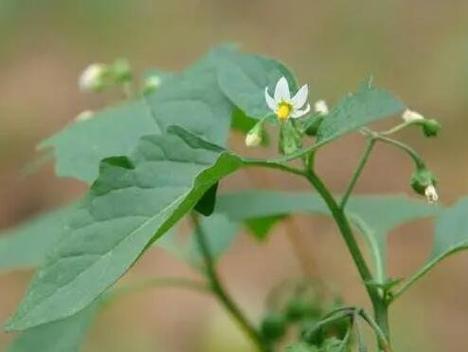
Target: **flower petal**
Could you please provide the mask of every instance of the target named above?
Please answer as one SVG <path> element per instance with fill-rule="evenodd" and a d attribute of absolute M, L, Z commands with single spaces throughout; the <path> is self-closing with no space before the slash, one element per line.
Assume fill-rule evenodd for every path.
<path fill-rule="evenodd" d="M 309 112 L 311 108 L 309 102 L 304 110 L 299 110 L 297 109 L 292 112 L 291 117 L 292 118 L 297 118 L 301 117 L 305 115 Z"/>
<path fill-rule="evenodd" d="M 273 112 L 275 112 L 277 108 L 277 105 L 275 101 L 270 95 L 268 91 L 268 87 L 265 87 L 265 99 L 268 106 Z"/>
<path fill-rule="evenodd" d="M 281 102 L 282 101 L 290 101 L 290 95 L 289 86 L 287 81 L 285 77 L 283 75 L 278 81 L 276 85 L 274 95 L 274 99 L 277 104 Z"/>
<path fill-rule="evenodd" d="M 307 85 L 303 85 L 291 100 L 292 104 L 293 105 L 295 109 L 299 109 L 303 107 L 307 100 L 308 96 L 308 85 L 306 84 Z"/>

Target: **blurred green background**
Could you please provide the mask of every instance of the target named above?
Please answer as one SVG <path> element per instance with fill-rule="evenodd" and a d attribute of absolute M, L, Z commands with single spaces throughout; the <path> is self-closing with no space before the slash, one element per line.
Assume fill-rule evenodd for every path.
<path fill-rule="evenodd" d="M 239 43 L 243 49 L 279 58 L 293 68 L 302 83 L 310 83 L 312 99 L 323 98 L 332 103 L 357 86 L 360 81 L 372 74 L 377 84 L 396 93 L 414 109 L 441 121 L 444 127 L 440 139 L 427 140 L 414 130 L 403 132 L 402 137 L 425 155 L 429 165 L 439 177 L 442 203 L 448 204 L 468 192 L 466 140 L 468 104 L 468 2 L 464 0 L 441 1 L 431 0 L 360 1 L 338 0 L 319 1 L 305 0 L 286 1 L 266 0 L 175 0 L 169 1 L 125 0 L 0 0 L 0 228 L 12 226 L 32 215 L 66 202 L 82 193 L 83 186 L 72 181 L 55 179 L 50 165 L 29 176 L 24 176 L 23 166 L 34 158 L 34 147 L 42 139 L 63 127 L 82 110 L 98 108 L 119 98 L 113 93 L 97 96 L 82 94 L 77 90 L 77 77 L 84 66 L 91 62 L 109 62 L 118 57 L 127 57 L 139 73 L 149 66 L 178 71 L 215 45 L 226 41 Z M 172 290 L 145 292 L 123 299 L 120 305 L 110 308 L 99 318 L 90 335 L 85 351 L 225 351 L 247 351 L 242 337 L 211 299 L 194 294 Z M 468 351 L 468 298 L 467 255 L 460 255 L 446 260 L 392 308 L 393 337 L 398 351 Z M 235 297 L 257 317 L 262 308 L 262 300 L 269 288 L 284 278 L 301 275 L 301 267 L 295 258 L 287 234 L 292 229 L 291 224 L 277 226 L 271 237 L 263 247 L 247 236 L 241 236 L 222 263 L 221 270 Z M 344 247 L 330 222 L 300 216 L 293 219 L 300 243 L 309 258 L 306 267 L 310 275 L 323 277 L 352 304 L 366 304 L 366 298 Z M 411 164 L 399 153 L 382 145 L 373 157 L 357 189 L 363 193 L 411 192 L 408 186 Z M 402 227 L 390 240 L 391 271 L 394 276 L 407 276 L 422 263 L 430 247 L 431 231 L 430 220 Z M 351 136 L 328 148 L 319 159 L 318 167 L 337 191 L 342 191 L 362 148 L 361 139 Z M 32 272 L 17 272 L 0 275 L 0 321 L 4 321 L 14 309 L 31 277 Z M 162 252 L 152 251 L 128 275 L 135 276 L 188 274 L 187 269 Z M 257 186 L 288 189 L 304 189 L 304 185 L 283 177 L 246 172 L 224 182 L 224 190 Z M 0 352 L 12 337 L 0 332 Z M 232 143 L 242 150 L 241 136 L 233 136 Z"/>

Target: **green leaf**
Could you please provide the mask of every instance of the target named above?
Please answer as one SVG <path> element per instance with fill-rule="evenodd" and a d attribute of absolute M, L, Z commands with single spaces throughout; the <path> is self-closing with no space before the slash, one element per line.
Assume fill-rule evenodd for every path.
<path fill-rule="evenodd" d="M 405 196 L 356 196 L 349 199 L 347 214 L 358 228 L 366 234 L 371 247 L 374 252 L 374 260 L 382 272 L 384 272 L 387 253 L 387 236 L 391 230 L 402 224 L 418 219 L 436 215 L 440 212 L 440 208 L 423 202 L 410 199 Z M 246 221 L 250 222 L 255 219 L 276 216 L 283 216 L 293 213 L 314 213 L 324 215 L 329 215 L 329 211 L 320 197 L 316 193 L 300 192 L 302 193 L 267 191 L 246 191 L 238 193 L 228 194 L 219 197 L 215 212 L 225 214 L 228 218 L 238 222 Z"/>
<path fill-rule="evenodd" d="M 92 186 L 89 193 L 81 205 L 70 218 L 69 225 L 71 229 L 50 254 L 44 266 L 39 270 L 18 310 L 6 327 L 10 330 L 22 330 L 71 316 L 88 305 L 125 273 L 151 243 L 164 233 L 192 208 L 209 188 L 223 177 L 243 166 L 243 160 L 178 128 L 174 128 L 170 134 L 143 137 L 131 157 L 115 157 L 104 160 L 101 164 L 99 177 Z"/>
<path fill-rule="evenodd" d="M 100 160 L 115 155 L 128 155 L 134 148 L 138 141 L 143 135 L 161 133 L 152 117 L 149 109 L 143 100 L 123 104 L 98 112 L 89 120 L 74 122 L 68 127 L 41 143 L 40 148 L 53 147 L 56 161 L 56 174 L 61 177 L 72 177 L 90 183 L 97 178 Z"/>
<path fill-rule="evenodd" d="M 208 190 L 202 197 L 198 202 L 195 207 L 195 210 L 201 213 L 202 215 L 209 216 L 213 213 L 215 207 L 218 185 L 216 182 L 213 186 L 208 189 Z"/>
<path fill-rule="evenodd" d="M 8 348 L 6 352 L 29 352 L 33 351 L 56 352 L 78 352 L 88 330 L 96 314 L 99 303 L 98 301 L 74 315 L 65 319 L 50 323 L 26 330 L 19 335 Z"/>
<path fill-rule="evenodd" d="M 0 234 L 0 270 L 9 270 L 21 268 L 31 268 L 43 263 L 46 254 L 59 239 L 66 229 L 66 217 L 74 211 L 74 206 L 69 206 L 65 208 L 60 209 L 38 216 L 15 228 L 4 231 Z"/>
<path fill-rule="evenodd" d="M 436 222 L 434 239 L 432 251 L 424 266 L 415 274 L 413 282 L 417 280 L 448 256 L 462 250 L 468 249 L 468 220 L 467 216 L 468 212 L 468 199 L 464 198 L 453 206 L 442 211 Z"/>
<path fill-rule="evenodd" d="M 271 110 L 267 107 L 264 94 L 266 86 L 270 88 L 270 92 L 273 91 L 278 80 L 283 76 L 288 80 L 291 91 L 297 91 L 297 84 L 293 75 L 284 65 L 277 61 L 259 56 L 253 55 L 245 55 L 234 51 L 230 54 L 223 57 L 219 66 L 218 78 L 221 89 L 230 100 L 249 117 L 260 119 L 272 114 Z"/>
<path fill-rule="evenodd" d="M 233 106 L 220 89 L 218 84 L 217 71 L 221 58 L 234 55 L 234 51 L 222 47 L 213 50 L 197 63 L 172 79 L 167 80 L 163 86 L 147 98 L 148 104 L 152 110 L 155 121 L 161 131 L 165 131 L 169 126 L 177 125 L 206 140 L 223 146 L 227 139 L 231 121 Z"/>
<path fill-rule="evenodd" d="M 324 120 L 320 125 L 317 136 L 317 143 L 325 143 L 341 136 L 347 133 L 352 132 L 370 123 L 400 112 L 405 108 L 404 104 L 385 90 L 373 87 L 370 81 L 368 83 L 362 84 L 358 91 L 343 98 Z"/>
<path fill-rule="evenodd" d="M 285 218 L 285 216 L 277 215 L 278 216 L 273 216 L 257 218 L 247 219 L 246 221 L 246 225 L 251 232 L 253 233 L 256 238 L 262 240 L 266 238 L 274 225 L 280 221 Z"/>
<path fill-rule="evenodd" d="M 352 197 L 349 202 L 349 213 L 352 219 L 354 215 L 354 223 L 359 226 L 360 224 L 356 216 L 362 219 L 368 227 L 370 234 L 376 241 L 377 248 L 383 264 L 385 263 L 387 254 L 387 239 L 390 231 L 401 225 L 415 220 L 438 215 L 442 211 L 440 207 L 433 205 L 401 195 L 394 195 L 390 196 L 362 196 Z"/>
<path fill-rule="evenodd" d="M 41 147 L 52 147 L 55 151 L 57 176 L 72 177 L 90 183 L 96 179 L 100 160 L 117 155 L 129 155 L 143 135 L 163 133 L 169 125 L 180 125 L 193 133 L 213 142 L 224 145 L 228 134 L 233 106 L 220 90 L 217 81 L 218 56 L 228 56 L 232 52 L 224 49 L 216 49 L 201 59 L 193 66 L 179 74 L 166 75 L 164 82 L 155 92 L 143 99 L 127 103 L 99 112 L 91 119 L 74 123 L 42 143 Z"/>
<path fill-rule="evenodd" d="M 454 252 L 468 248 L 468 199 L 463 199 L 453 206 L 444 210 L 438 218 L 436 224 L 434 242 L 432 252 L 429 259 L 432 260 L 440 260 Z"/>

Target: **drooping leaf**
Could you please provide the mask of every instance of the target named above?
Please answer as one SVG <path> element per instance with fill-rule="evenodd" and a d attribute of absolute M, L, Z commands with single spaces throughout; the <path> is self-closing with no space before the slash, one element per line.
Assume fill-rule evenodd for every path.
<path fill-rule="evenodd" d="M 33 351 L 56 352 L 79 352 L 86 334 L 89 329 L 98 309 L 100 301 L 92 304 L 76 314 L 65 319 L 35 327 L 22 332 L 12 343 L 8 348 L 6 352 L 29 352 Z"/>
<path fill-rule="evenodd" d="M 4 231 L 0 234 L 0 271 L 24 268 L 31 268 L 43 263 L 47 253 L 59 239 L 62 234 L 66 231 L 66 217 L 74 210 L 74 206 L 68 206 L 68 207 L 60 209 L 38 216 L 15 228 Z"/>
<path fill-rule="evenodd" d="M 370 81 L 362 85 L 356 93 L 344 97 L 323 121 L 320 125 L 317 136 L 317 143 L 324 143 L 332 140 L 352 131 L 383 118 L 399 113 L 405 108 L 404 104 L 385 90 L 373 87 Z"/>
<path fill-rule="evenodd" d="M 100 174 L 83 202 L 70 218 L 69 225 L 71 229 L 50 254 L 46 262 L 36 275 L 20 307 L 6 327 L 10 330 L 22 330 L 71 316 L 88 305 L 125 273 L 145 249 L 191 209 L 205 192 L 223 177 L 241 167 L 244 163 L 241 159 L 207 142 L 201 140 L 188 132 L 182 133 L 179 127 L 168 134 L 143 137 L 132 157 L 114 157 L 101 162 Z"/>
<path fill-rule="evenodd" d="M 234 51 L 233 54 L 223 57 L 219 67 L 218 77 L 220 86 L 222 90 L 231 101 L 248 116 L 259 119 L 272 114 L 271 110 L 267 107 L 264 96 L 265 88 L 269 87 L 270 93 L 273 91 L 278 80 L 283 76 L 288 80 L 291 89 L 294 93 L 297 89 L 297 84 L 293 75 L 284 65 L 277 61 L 259 56 L 253 55 L 245 55 Z"/>

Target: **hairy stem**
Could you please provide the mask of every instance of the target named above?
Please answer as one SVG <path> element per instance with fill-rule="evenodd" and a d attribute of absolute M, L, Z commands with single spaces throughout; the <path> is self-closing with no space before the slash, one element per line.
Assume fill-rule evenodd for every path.
<path fill-rule="evenodd" d="M 241 328 L 257 347 L 260 352 L 269 352 L 269 348 L 267 347 L 258 331 L 248 320 L 244 314 L 227 292 L 222 283 L 218 275 L 205 233 L 200 225 L 196 215 L 192 213 L 192 220 L 194 225 L 195 235 L 202 255 L 204 260 L 206 275 L 209 281 L 211 290 L 215 294 L 219 301 L 238 323 Z"/>

